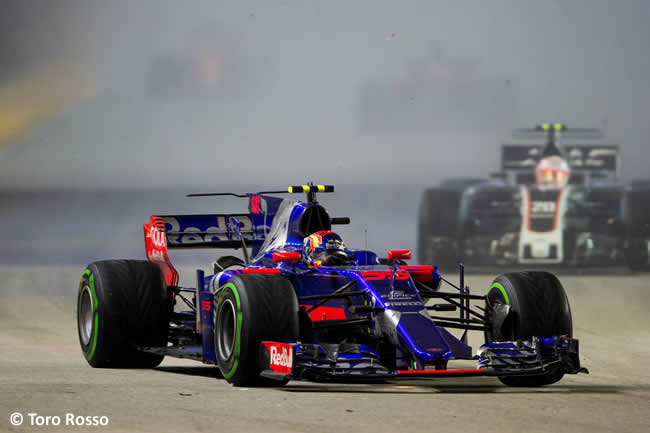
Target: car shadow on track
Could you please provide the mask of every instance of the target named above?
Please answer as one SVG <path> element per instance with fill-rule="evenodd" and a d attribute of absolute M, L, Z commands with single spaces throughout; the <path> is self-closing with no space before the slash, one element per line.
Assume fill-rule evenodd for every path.
<path fill-rule="evenodd" d="M 502 385 L 494 378 L 474 378 L 472 383 L 463 383 L 458 378 L 451 382 L 444 382 L 440 380 L 435 382 L 412 381 L 396 382 L 360 383 L 326 383 L 293 381 L 284 386 L 275 388 L 279 391 L 297 393 L 371 393 L 410 394 L 414 393 L 431 394 L 438 393 L 461 394 L 500 393 L 517 394 L 529 394 L 544 393 L 559 394 L 563 393 L 572 394 L 616 394 L 626 392 L 650 392 L 650 385 L 614 385 L 592 384 L 557 384 L 539 388 L 523 387 L 519 388 Z M 159 372 L 224 379 L 218 368 L 207 366 L 162 366 L 154 369 Z"/>
<path fill-rule="evenodd" d="M 215 366 L 202 366 L 160 366 L 155 368 L 154 370 L 163 372 L 187 375 L 192 376 L 211 377 L 219 379 L 224 379 L 219 369 Z"/>
<path fill-rule="evenodd" d="M 412 393 L 433 394 L 439 393 L 460 394 L 501 393 L 514 394 L 535 394 L 540 393 L 563 394 L 616 394 L 628 391 L 650 391 L 650 387 L 646 386 L 594 385 L 555 385 L 537 388 L 525 387 L 509 387 L 498 383 L 492 384 L 419 384 L 415 385 L 389 383 L 385 384 L 375 384 L 359 386 L 355 386 L 336 384 L 303 384 L 295 385 L 289 384 L 277 390 L 286 392 L 307 393 L 375 393 L 408 394 Z"/>

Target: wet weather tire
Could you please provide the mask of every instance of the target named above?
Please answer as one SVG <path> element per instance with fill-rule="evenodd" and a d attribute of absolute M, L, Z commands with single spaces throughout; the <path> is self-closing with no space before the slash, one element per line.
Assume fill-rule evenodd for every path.
<path fill-rule="evenodd" d="M 572 337 L 572 316 L 567 296 L 563 287 L 555 275 L 547 272 L 518 272 L 504 274 L 494 280 L 487 295 L 488 327 L 491 322 L 491 328 L 485 333 L 486 341 L 504 341 L 527 340 L 534 336 L 547 337 L 564 335 Z M 546 385 L 559 381 L 565 373 L 560 369 L 556 369 L 542 375 L 528 376 L 504 376 L 498 378 L 505 384 L 511 386 L 539 386 Z M 505 304 L 510 305 L 510 313 L 500 327 L 495 326 L 490 316 L 491 309 L 497 304 Z"/>
<path fill-rule="evenodd" d="M 299 335 L 298 314 L 298 303 L 293 286 L 287 279 L 279 275 L 257 274 L 246 274 L 236 276 L 218 290 L 214 298 L 214 313 L 215 350 L 219 368 L 225 379 L 236 386 L 282 385 L 283 382 L 260 378 L 259 349 L 261 341 L 296 341 Z"/>
<path fill-rule="evenodd" d="M 93 367 L 118 368 L 152 368 L 160 364 L 165 356 L 137 351 L 137 346 L 156 347 L 165 347 L 167 343 L 167 335 L 171 305 L 168 292 L 160 268 L 146 261 L 128 260 L 97 261 L 89 265 L 82 275 L 79 287 L 77 303 L 77 319 L 79 339 L 83 354 L 87 362 Z"/>

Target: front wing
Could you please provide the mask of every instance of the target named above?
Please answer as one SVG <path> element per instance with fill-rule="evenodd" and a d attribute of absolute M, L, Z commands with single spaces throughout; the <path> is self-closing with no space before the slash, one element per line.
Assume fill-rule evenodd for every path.
<path fill-rule="evenodd" d="M 473 369 L 449 369 L 411 370 L 389 369 L 380 363 L 378 353 L 365 345 L 356 345 L 287 343 L 266 341 L 260 344 L 260 364 L 262 376 L 279 380 L 290 379 L 302 379 L 318 381 L 356 381 L 363 382 L 376 380 L 380 381 L 419 378 L 479 376 L 515 376 L 538 375 L 559 369 L 569 374 L 588 373 L 586 369 L 580 366 L 578 350 L 578 340 L 563 336 L 548 338 L 533 338 L 527 341 L 489 342 L 480 347 L 477 355 L 478 365 Z"/>

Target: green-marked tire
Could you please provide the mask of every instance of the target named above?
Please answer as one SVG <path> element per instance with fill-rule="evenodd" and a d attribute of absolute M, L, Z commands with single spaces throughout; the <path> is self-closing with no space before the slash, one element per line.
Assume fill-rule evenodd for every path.
<path fill-rule="evenodd" d="M 113 260 L 96 262 L 89 265 L 82 275 L 77 298 L 77 322 L 80 345 L 85 359 L 93 367 L 118 368 L 152 368 L 159 364 L 165 356 L 137 351 L 137 346 L 164 347 L 167 343 L 167 333 L 171 303 L 159 268 L 149 262 L 132 260 Z"/>
<path fill-rule="evenodd" d="M 296 341 L 298 337 L 298 303 L 293 286 L 286 278 L 276 275 L 246 274 L 233 277 L 230 281 L 219 289 L 214 298 L 214 321 L 215 351 L 220 371 L 225 379 L 236 386 L 282 385 L 282 382 L 264 380 L 260 377 L 259 348 L 261 341 Z"/>
<path fill-rule="evenodd" d="M 555 275 L 547 272 L 529 272 L 505 273 L 495 279 L 488 292 L 486 302 L 486 308 L 488 312 L 488 329 L 485 333 L 485 341 L 500 341 L 527 340 L 534 336 L 543 337 L 548 337 L 564 335 L 572 336 L 572 318 L 569 303 L 564 288 Z M 498 377 L 504 384 L 512 386 L 538 386 L 547 385 L 558 381 L 565 375 L 561 369 L 557 369 L 542 375 L 530 376 L 510 376 Z M 505 304 L 510 305 L 510 313 L 500 327 L 495 325 L 490 313 L 495 304 Z"/>

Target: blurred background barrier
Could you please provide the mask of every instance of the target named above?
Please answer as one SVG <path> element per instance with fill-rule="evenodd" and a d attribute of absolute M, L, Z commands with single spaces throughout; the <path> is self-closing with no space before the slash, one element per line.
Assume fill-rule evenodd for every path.
<path fill-rule="evenodd" d="M 184 199 L 184 193 L 200 191 L 254 191 L 310 181 L 336 184 L 337 194 L 323 199 L 334 216 L 351 216 L 352 224 L 341 231 L 348 244 L 375 249 L 416 248 L 417 211 L 422 192 L 447 177 L 485 178 L 498 166 L 500 147 L 514 128 L 552 119 L 580 125 L 606 125 L 607 139 L 621 145 L 623 181 L 647 176 L 650 99 L 647 12 L 647 2 L 633 0 L 614 10 L 607 1 L 583 1 L 550 5 L 468 1 L 461 6 L 380 1 L 372 4 L 277 2 L 137 1 L 61 0 L 57 2 L 6 0 L 0 15 L 0 263 L 82 263 L 105 257 L 143 257 L 141 225 L 152 213 L 229 211 L 246 208 L 242 202 Z M 482 17 L 469 23 L 468 16 Z"/>
<path fill-rule="evenodd" d="M 7 80 L 4 84 L 0 84 L 0 147 L 9 141 L 18 138 L 32 127 L 45 120 L 61 109 L 68 105 L 75 103 L 90 95 L 92 88 L 89 75 L 72 62 L 55 65 L 49 65 L 35 71 L 31 71 L 20 77 L 13 80 Z"/>

